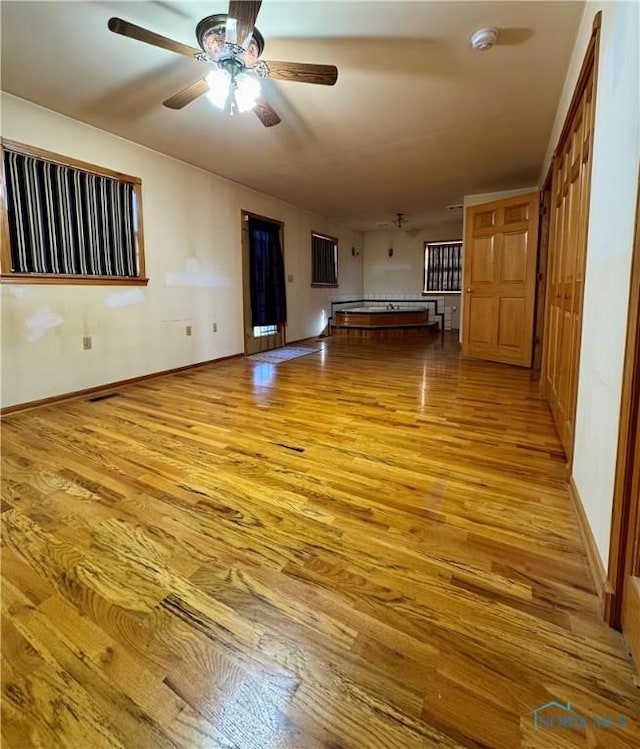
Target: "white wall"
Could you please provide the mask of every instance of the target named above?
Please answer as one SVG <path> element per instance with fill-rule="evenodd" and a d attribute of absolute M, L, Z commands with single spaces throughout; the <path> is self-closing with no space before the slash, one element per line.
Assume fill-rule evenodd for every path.
<path fill-rule="evenodd" d="M 371 231 L 364 234 L 364 295 L 368 298 L 391 297 L 399 299 L 406 298 L 421 298 L 424 280 L 424 241 L 462 240 L 461 218 L 445 225 L 426 228 L 414 232 L 396 229 Z M 441 297 L 445 315 L 446 327 L 459 328 L 459 294 L 448 294 Z M 388 249 L 393 247 L 393 256 L 389 258 Z"/>
<path fill-rule="evenodd" d="M 582 337 L 573 474 L 606 569 L 609 550 L 612 505 L 628 305 L 628 297 L 640 155 L 640 62 L 639 58 L 640 34 L 639 4 L 635 2 L 602 3 L 603 14 L 596 100 L 592 178 Z M 582 42 L 575 50 L 567 88 L 573 89 L 597 6 L 590 3 L 586 9 L 578 40 Z M 565 112 L 570 97 L 564 97 L 563 102 Z"/>
<path fill-rule="evenodd" d="M 284 221 L 286 273 L 293 275 L 293 282 L 287 284 L 288 319 L 287 340 L 296 340 L 320 333 L 332 290 L 310 288 L 310 230 L 315 229 L 340 238 L 339 292 L 362 295 L 362 256 L 352 257 L 351 246 L 361 246 L 363 238 L 332 221 L 313 214 L 20 99 L 2 93 L 1 130 L 2 136 L 142 178 L 146 267 L 150 281 L 147 287 L 64 285 L 2 285 L 2 403 L 3 407 L 243 352 L 241 209 Z M 82 350 L 82 337 L 93 336 L 93 350 Z M 193 336 L 186 337 L 185 325 L 192 325 Z M 212 322 L 218 323 L 218 333 L 212 333 Z"/>

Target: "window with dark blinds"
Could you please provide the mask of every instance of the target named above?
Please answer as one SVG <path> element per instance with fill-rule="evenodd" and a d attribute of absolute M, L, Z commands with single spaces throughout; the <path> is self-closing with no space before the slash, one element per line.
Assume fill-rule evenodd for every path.
<path fill-rule="evenodd" d="M 434 293 L 461 290 L 462 264 L 462 241 L 452 241 L 450 242 L 424 243 L 425 253 L 424 293 Z"/>
<path fill-rule="evenodd" d="M 62 163 L 57 158 L 49 159 L 5 147 L 3 159 L 9 242 L 8 258 L 3 250 L 2 271 L 4 275 L 64 276 L 78 278 L 137 279 L 141 277 L 142 261 L 138 222 L 139 184 Z"/>
<path fill-rule="evenodd" d="M 312 273 L 311 284 L 314 286 L 338 286 L 338 244 L 337 239 L 312 232 Z"/>

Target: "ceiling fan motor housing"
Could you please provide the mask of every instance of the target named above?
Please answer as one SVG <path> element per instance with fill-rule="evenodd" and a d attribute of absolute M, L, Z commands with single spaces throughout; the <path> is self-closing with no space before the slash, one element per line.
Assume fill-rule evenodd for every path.
<path fill-rule="evenodd" d="M 205 54 L 209 54 L 211 49 L 208 38 L 212 33 L 224 43 L 227 14 L 215 14 L 206 17 L 200 20 L 196 27 L 195 34 L 199 45 Z M 265 45 L 264 38 L 257 28 L 253 27 L 252 38 L 257 47 L 257 58 L 262 54 Z"/>

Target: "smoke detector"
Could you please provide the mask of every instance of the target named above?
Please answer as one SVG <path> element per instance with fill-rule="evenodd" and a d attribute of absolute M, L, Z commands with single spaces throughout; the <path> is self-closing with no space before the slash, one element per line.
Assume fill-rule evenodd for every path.
<path fill-rule="evenodd" d="M 473 33 L 471 37 L 471 44 L 473 49 L 479 51 L 484 51 L 489 49 L 497 42 L 498 36 L 498 29 L 488 27 L 486 28 L 482 28 Z"/>

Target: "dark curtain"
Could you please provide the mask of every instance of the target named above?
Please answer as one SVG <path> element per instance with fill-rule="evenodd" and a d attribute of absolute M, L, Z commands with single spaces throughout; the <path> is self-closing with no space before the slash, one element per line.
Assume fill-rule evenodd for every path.
<path fill-rule="evenodd" d="M 336 262 L 336 245 L 334 241 L 330 239 L 316 234 L 312 234 L 312 283 L 332 285 L 337 285 Z"/>
<path fill-rule="evenodd" d="M 434 244 L 426 243 L 427 259 L 426 286 L 425 290 L 434 292 L 447 291 L 459 291 L 461 279 L 462 247 L 460 242 Z"/>
<path fill-rule="evenodd" d="M 95 275 L 135 277 L 138 273 L 134 212 L 134 189 L 131 184 L 7 150 L 4 163 L 6 179 L 12 271 L 22 273 Z"/>
<path fill-rule="evenodd" d="M 250 266 L 250 284 L 252 319 L 253 326 L 272 325 L 285 323 L 287 319 L 284 264 L 280 239 L 280 228 L 277 224 L 250 217 L 249 222 Z"/>

